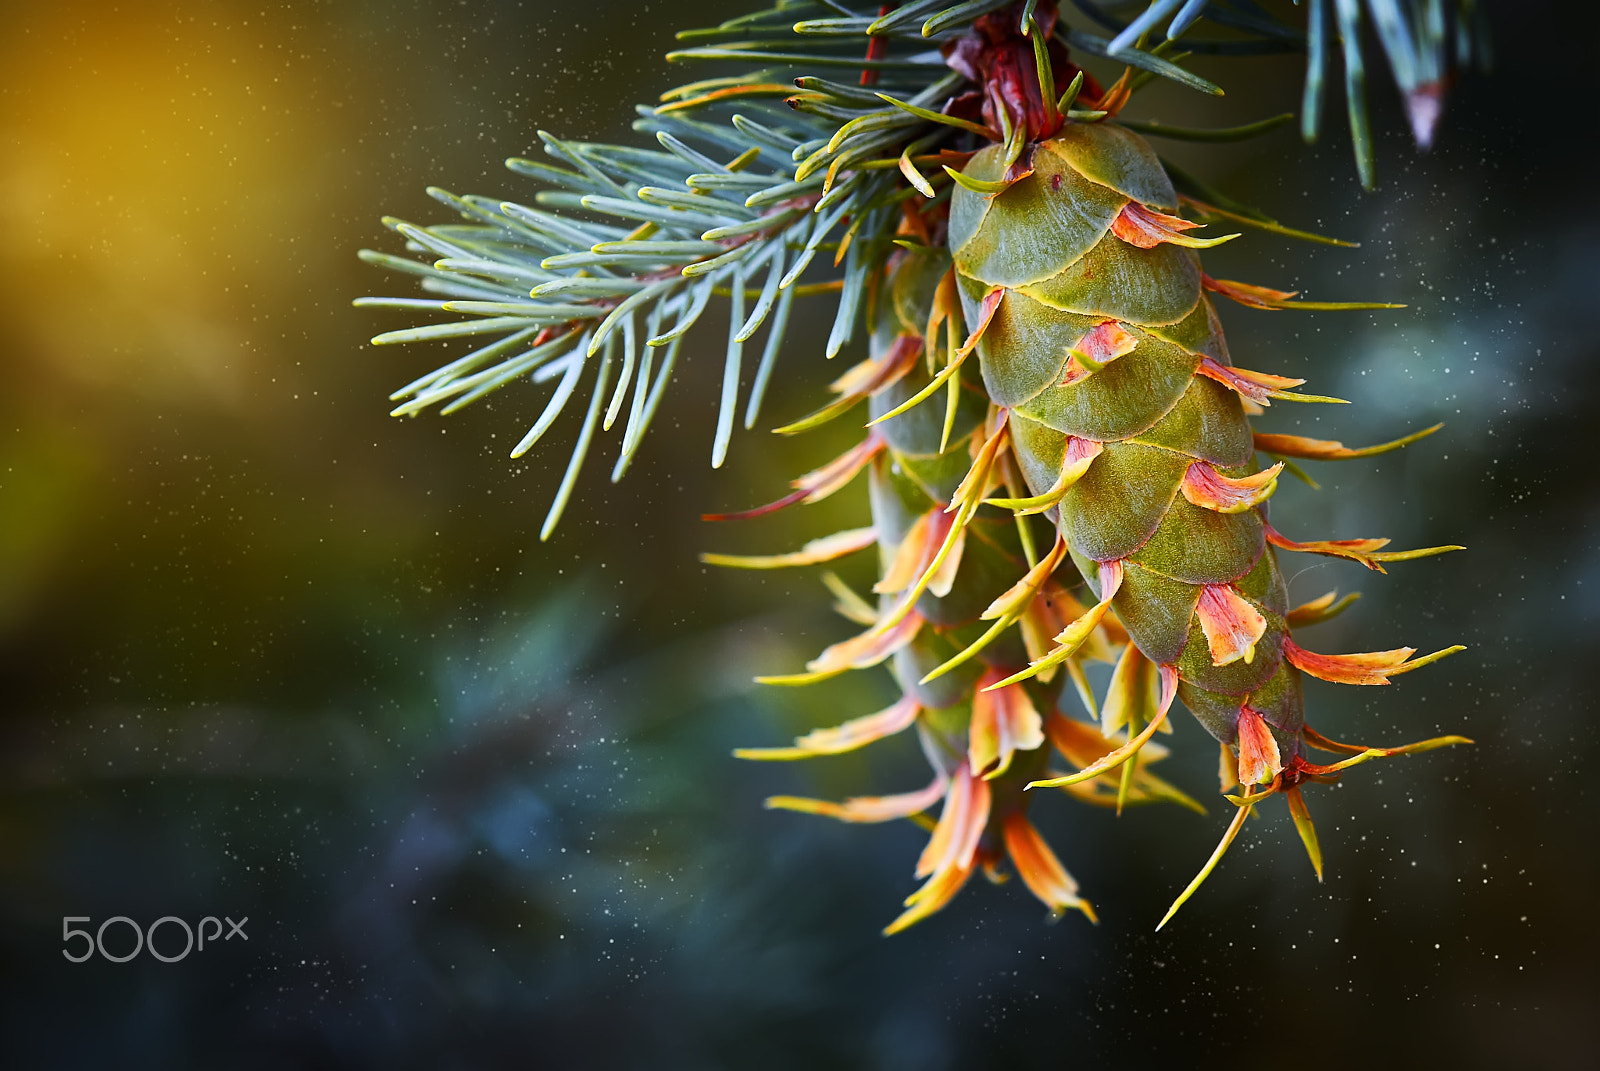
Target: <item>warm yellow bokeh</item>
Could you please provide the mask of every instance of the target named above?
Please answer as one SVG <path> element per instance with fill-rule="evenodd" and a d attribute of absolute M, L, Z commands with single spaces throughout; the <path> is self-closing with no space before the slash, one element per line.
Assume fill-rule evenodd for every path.
<path fill-rule="evenodd" d="M 297 260 L 328 214 L 320 169 L 337 156 L 339 104 L 317 101 L 303 73 L 311 57 L 285 24 L 219 5 L 185 10 L 89 3 L 14 7 L 0 41 L 0 342 L 16 420 L 0 436 L 0 630 L 15 627 L 54 574 L 70 565 L 84 539 L 100 543 L 104 484 L 126 469 L 129 448 L 173 428 L 160 411 L 173 406 L 269 424 L 295 393 L 304 329 L 290 322 L 316 281 Z"/>
<path fill-rule="evenodd" d="M 293 77 L 294 57 L 260 27 L 216 9 L 213 19 L 130 6 L 38 5 L 11 11 L 0 46 L 0 231 L 0 310 L 6 333 L 30 360 L 86 384 L 158 396 L 199 394 L 220 403 L 239 402 L 244 374 L 259 357 L 261 318 L 269 314 L 282 259 L 311 220 L 316 161 L 325 157 L 330 130 Z"/>

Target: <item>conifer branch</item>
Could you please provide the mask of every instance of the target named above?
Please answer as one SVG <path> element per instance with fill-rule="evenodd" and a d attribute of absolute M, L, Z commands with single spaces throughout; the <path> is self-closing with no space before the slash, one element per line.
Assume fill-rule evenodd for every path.
<path fill-rule="evenodd" d="M 366 262 L 414 276 L 430 298 L 369 297 L 356 305 L 434 311 L 454 319 L 378 334 L 374 345 L 466 338 L 481 344 L 395 392 L 395 415 L 412 415 L 435 405 L 450 413 L 520 378 L 558 382 L 544 411 L 514 452 L 517 457 L 552 426 L 575 396 L 590 399 L 607 432 L 620 417 L 625 430 L 613 473 L 626 471 L 655 413 L 682 338 L 701 320 L 712 296 L 736 288 L 749 312 L 729 339 L 713 464 L 721 464 L 740 397 L 740 346 L 766 328 L 754 391 L 743 400 L 750 425 L 768 385 L 797 293 L 837 294 L 826 353 L 831 358 L 857 337 L 869 289 L 895 247 L 903 200 L 949 196 L 951 167 L 984 143 L 984 127 L 955 105 L 975 87 L 948 53 L 978 18 L 1007 6 L 1002 0 L 920 0 L 870 18 L 827 0 L 779 0 L 774 6 L 712 27 L 682 32 L 669 61 L 737 61 L 757 66 L 743 74 L 705 79 L 669 90 L 656 106 L 640 105 L 632 128 L 656 142 L 653 147 L 566 141 L 540 131 L 546 160 L 508 159 L 507 168 L 540 184 L 530 203 L 428 190 L 461 217 L 460 223 L 420 226 L 386 217 L 412 257 L 362 250 Z M 1229 31 L 1225 38 L 1183 36 L 1184 52 L 1234 54 L 1310 47 L 1304 132 L 1314 137 L 1329 36 L 1320 20 L 1332 2 L 1348 38 L 1364 4 L 1409 104 L 1419 143 L 1430 138 L 1442 81 L 1449 66 L 1488 57 L 1481 12 L 1474 0 L 1456 0 L 1449 17 L 1420 0 L 1309 0 L 1310 35 L 1272 19 L 1249 0 L 1156 0 L 1128 24 L 1087 0 L 1075 0 L 1084 16 L 1116 36 L 1109 39 L 1055 22 L 1053 43 L 1121 61 L 1141 72 L 1125 92 L 1156 76 L 1211 94 L 1222 90 L 1183 68 L 1170 45 L 1200 17 Z M 1351 105 L 1364 181 L 1371 177 L 1364 108 Z M 1360 50 L 1346 42 L 1347 74 L 1358 87 Z M 1150 50 L 1141 45 L 1165 19 L 1169 40 Z M 620 368 L 612 395 L 595 402 L 615 363 Z M 577 472 L 576 454 L 560 497 L 563 505 Z M 587 451 L 593 431 L 586 423 L 577 454 Z M 603 357 L 621 342 L 616 362 Z"/>

